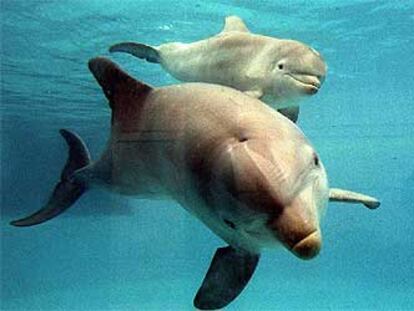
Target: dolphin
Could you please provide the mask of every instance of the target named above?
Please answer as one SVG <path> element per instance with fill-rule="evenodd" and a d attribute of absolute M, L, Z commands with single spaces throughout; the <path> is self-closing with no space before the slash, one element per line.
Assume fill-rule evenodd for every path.
<path fill-rule="evenodd" d="M 158 63 L 169 73 L 180 81 L 213 83 L 232 87 L 244 92 L 249 95 L 261 99 L 295 122 L 298 117 L 300 99 L 317 93 L 325 79 L 327 67 L 321 55 L 314 49 L 298 41 L 275 38 L 251 33 L 241 19 L 236 16 L 230 16 L 225 19 L 224 28 L 220 33 L 207 39 L 187 44 L 177 42 L 164 44 L 154 47 L 139 43 L 127 42 L 115 44 L 110 47 L 110 52 L 125 52 L 153 63 Z"/>
<path fill-rule="evenodd" d="M 322 161 L 308 140 L 294 123 L 260 101 L 232 88 L 204 83 L 188 83 L 156 88 L 136 80 L 107 58 L 97 57 L 89 61 L 89 68 L 102 88 L 112 110 L 112 127 L 106 149 L 97 161 L 92 161 L 86 145 L 78 135 L 64 128 L 60 132 L 69 147 L 69 155 L 59 181 L 45 206 L 30 216 L 10 223 L 15 226 L 30 226 L 42 223 L 55 217 L 70 207 L 87 191 L 97 187 L 125 195 L 152 198 L 169 198 L 176 201 L 226 242 L 228 246 L 217 249 L 203 282 L 194 299 L 194 305 L 199 309 L 209 310 L 224 307 L 238 296 L 251 278 L 264 248 L 283 246 L 299 258 L 311 259 L 320 252 L 322 240 L 320 221 L 329 199 L 338 201 L 362 203 L 371 208 L 379 207 L 379 201 L 371 197 L 338 189 L 330 190 Z"/>

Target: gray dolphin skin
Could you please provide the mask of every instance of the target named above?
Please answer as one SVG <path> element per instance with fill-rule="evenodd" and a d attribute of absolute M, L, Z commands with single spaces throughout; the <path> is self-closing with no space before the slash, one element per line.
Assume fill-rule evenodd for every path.
<path fill-rule="evenodd" d="M 92 161 L 86 146 L 78 135 L 68 130 L 60 130 L 69 147 L 69 156 L 58 183 L 45 206 L 32 215 L 12 222 L 13 226 L 31 226 L 45 222 L 66 210 L 84 193 L 96 187 L 126 195 L 149 198 L 162 196 L 176 201 L 226 242 L 227 246 L 217 249 L 204 279 L 194 299 L 194 304 L 198 309 L 209 310 L 225 307 L 241 293 L 253 275 L 263 249 L 282 246 L 301 259 L 312 259 L 319 253 L 322 243 L 320 221 L 329 200 L 357 203 L 362 203 L 371 209 L 380 206 L 377 199 L 340 189 L 329 189 L 326 173 L 322 161 L 308 140 L 295 124 L 259 100 L 229 87 L 202 83 L 190 83 L 154 88 L 133 78 L 108 59 L 99 57 L 89 61 L 89 68 L 102 88 L 112 110 L 112 126 L 107 148 L 97 161 Z"/>
<path fill-rule="evenodd" d="M 218 34 L 209 38 L 188 44 L 175 42 L 164 44 L 154 47 L 139 43 L 129 42 L 118 43 L 110 47 L 110 52 L 121 52 L 128 53 L 153 63 L 158 63 L 169 73 L 180 81 L 213 83 L 232 87 L 254 97 L 259 98 L 295 122 L 298 117 L 300 99 L 317 93 L 325 79 L 327 67 L 321 55 L 314 49 L 298 41 L 271 37 L 251 33 L 241 19 L 235 16 L 226 17 L 224 29 Z"/>

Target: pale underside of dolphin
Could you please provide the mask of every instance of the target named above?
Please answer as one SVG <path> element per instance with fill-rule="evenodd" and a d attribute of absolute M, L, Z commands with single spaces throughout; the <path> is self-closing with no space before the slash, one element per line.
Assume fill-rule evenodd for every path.
<path fill-rule="evenodd" d="M 169 73 L 180 81 L 213 83 L 232 87 L 244 92 L 249 95 L 262 100 L 295 122 L 298 117 L 299 109 L 298 104 L 302 98 L 317 93 L 325 78 L 327 67 L 320 54 L 312 48 L 298 41 L 281 39 L 251 33 L 241 19 L 235 16 L 226 17 L 224 29 L 218 34 L 207 39 L 187 44 L 183 43 L 167 43 L 154 47 L 139 43 L 129 42 L 118 43 L 110 47 L 110 52 L 125 52 L 153 63 L 158 63 Z"/>
<path fill-rule="evenodd" d="M 282 245 L 301 259 L 310 259 L 317 255 L 321 247 L 320 219 L 323 214 L 328 200 L 362 203 L 371 208 L 379 207 L 379 202 L 374 198 L 340 189 L 329 189 L 325 170 L 319 157 L 307 139 L 295 124 L 260 101 L 231 88 L 201 83 L 191 83 L 159 88 L 154 88 L 134 79 L 109 60 L 97 57 L 89 62 L 89 68 L 101 86 L 112 110 L 112 122 L 111 133 L 106 149 L 98 160 L 93 163 L 85 145 L 79 136 L 69 130 L 60 130 L 69 147 L 69 156 L 58 183 L 45 206 L 31 216 L 11 222 L 16 226 L 30 226 L 42 223 L 58 215 L 70 207 L 85 192 L 94 187 L 99 187 L 122 194 L 149 198 L 163 196 L 176 201 L 201 221 L 229 245 L 217 250 L 201 286 L 194 299 L 194 305 L 200 309 L 210 310 L 224 307 L 236 298 L 248 283 L 258 263 L 262 249 Z"/>

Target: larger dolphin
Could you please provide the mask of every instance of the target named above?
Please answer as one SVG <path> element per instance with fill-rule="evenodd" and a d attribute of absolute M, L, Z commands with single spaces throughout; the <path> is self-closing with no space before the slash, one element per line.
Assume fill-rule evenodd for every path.
<path fill-rule="evenodd" d="M 177 85 L 155 89 L 134 79 L 106 58 L 96 58 L 89 61 L 89 68 L 101 86 L 112 110 L 112 129 L 107 148 L 97 162 L 92 162 L 86 146 L 77 135 L 67 130 L 60 130 L 69 147 L 69 156 L 58 183 L 46 205 L 31 216 L 12 222 L 14 226 L 29 226 L 41 223 L 58 215 L 68 208 L 87 190 L 94 187 L 102 187 L 122 194 L 147 197 L 164 196 L 174 199 L 230 245 L 216 251 L 210 267 L 193 303 L 200 309 L 216 309 L 225 306 L 238 296 L 250 279 L 256 267 L 263 248 L 282 245 L 301 259 L 310 259 L 317 255 L 321 247 L 320 219 L 330 196 L 325 169 L 319 157 L 309 142 L 295 124 L 259 101 L 229 87 L 199 83 Z M 380 203 L 373 198 L 336 189 L 332 194 L 334 200 L 361 202 L 373 209 Z"/>
<path fill-rule="evenodd" d="M 302 98 L 317 93 L 325 78 L 327 67 L 321 55 L 314 49 L 298 41 L 275 38 L 251 33 L 241 19 L 235 16 L 226 17 L 224 29 L 218 34 L 207 39 L 187 44 L 177 42 L 164 44 L 154 47 L 138 43 L 128 42 L 119 43 L 110 47 L 110 52 L 125 52 L 161 65 L 166 71 L 179 80 L 189 82 L 204 82 L 224 85 L 232 87 L 244 92 L 249 95 L 261 99 L 296 122 L 299 111 L 298 104 Z"/>

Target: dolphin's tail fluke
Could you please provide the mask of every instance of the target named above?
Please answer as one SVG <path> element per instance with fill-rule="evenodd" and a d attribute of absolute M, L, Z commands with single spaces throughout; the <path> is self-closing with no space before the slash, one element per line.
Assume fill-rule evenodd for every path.
<path fill-rule="evenodd" d="M 42 223 L 55 217 L 63 212 L 75 203 L 78 198 L 84 193 L 87 188 L 85 181 L 74 180 L 73 176 L 76 171 L 89 165 L 91 161 L 87 147 L 79 136 L 69 130 L 61 129 L 60 134 L 62 135 L 69 147 L 69 155 L 61 174 L 60 180 L 55 187 L 51 196 L 45 206 L 30 216 L 17 220 L 11 222 L 11 225 L 18 226 L 30 226 Z"/>
<path fill-rule="evenodd" d="M 110 46 L 109 50 L 111 53 L 116 52 L 121 52 L 128 53 L 135 56 L 139 58 L 145 59 L 149 62 L 154 63 L 160 63 L 160 57 L 161 59 L 159 52 L 156 48 L 143 44 L 131 42 L 123 42 Z"/>

